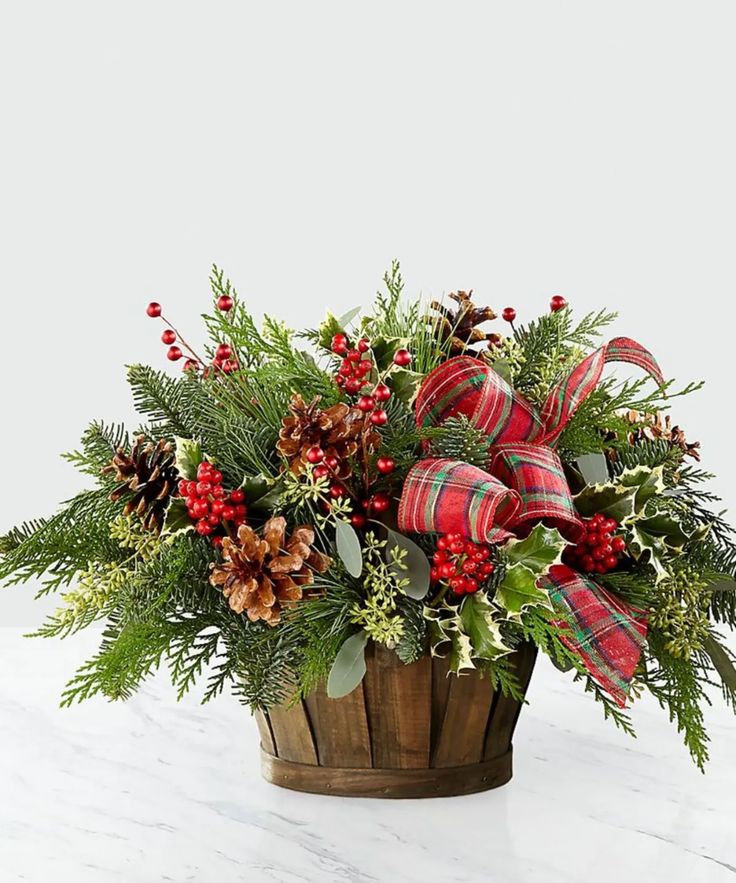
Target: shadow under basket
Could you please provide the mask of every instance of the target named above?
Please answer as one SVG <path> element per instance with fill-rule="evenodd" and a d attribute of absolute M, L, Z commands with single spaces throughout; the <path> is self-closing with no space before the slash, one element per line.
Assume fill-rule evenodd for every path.
<path fill-rule="evenodd" d="M 322 688 L 290 708 L 280 706 L 256 713 L 261 739 L 262 775 L 268 782 L 294 790 L 341 796 L 413 798 L 459 795 L 488 790 L 505 784 L 512 778 L 512 738 L 521 708 L 520 702 L 493 690 L 490 679 L 473 672 L 461 676 L 449 675 L 447 660 L 427 657 L 405 666 L 393 652 L 375 644 L 367 651 L 367 672 L 362 684 L 346 697 L 330 700 Z M 524 644 L 510 658 L 522 688 L 526 692 L 536 657 L 536 647 Z"/>

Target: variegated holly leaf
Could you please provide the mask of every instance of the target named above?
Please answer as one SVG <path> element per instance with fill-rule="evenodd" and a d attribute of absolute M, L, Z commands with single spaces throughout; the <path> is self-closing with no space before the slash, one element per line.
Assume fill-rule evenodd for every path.
<path fill-rule="evenodd" d="M 472 645 L 469 636 L 462 630 L 457 606 L 450 605 L 445 603 L 439 608 L 424 607 L 424 616 L 429 622 L 429 628 L 431 655 L 441 658 L 447 658 L 450 670 L 456 673 L 466 670 L 474 669 Z"/>
<path fill-rule="evenodd" d="M 636 489 L 610 483 L 586 486 L 574 499 L 576 510 L 584 517 L 592 517 L 595 513 L 600 513 L 620 523 L 630 520 L 635 514 Z"/>
<path fill-rule="evenodd" d="M 513 649 L 504 644 L 501 633 L 498 610 L 494 608 L 485 593 L 478 592 L 465 597 L 460 610 L 460 619 L 464 631 L 470 639 L 472 647 L 473 656 L 486 660 L 494 660 L 511 652 Z"/>
<path fill-rule="evenodd" d="M 556 528 L 549 528 L 540 523 L 534 527 L 527 537 L 521 540 L 512 539 L 502 548 L 510 565 L 522 564 L 529 568 L 538 578 L 547 573 L 550 567 L 560 562 L 562 555 L 567 543 Z"/>
<path fill-rule="evenodd" d="M 663 538 L 648 533 L 641 526 L 641 522 L 637 522 L 629 526 L 627 538 L 628 544 L 628 551 L 635 560 L 642 561 L 651 565 L 655 572 L 655 583 L 658 583 L 667 576 L 668 572 L 663 561 L 667 554 L 667 546 Z"/>
<path fill-rule="evenodd" d="M 196 480 L 197 476 L 197 467 L 204 461 L 204 456 L 200 442 L 198 440 L 175 437 L 175 465 L 181 478 L 188 480 Z"/>
<path fill-rule="evenodd" d="M 394 394 L 396 398 L 405 404 L 409 405 L 414 401 L 424 377 L 424 375 L 414 371 L 400 368 L 397 368 L 390 372 L 390 376 Z"/>
<path fill-rule="evenodd" d="M 642 511 L 649 500 L 663 493 L 665 486 L 663 478 L 663 466 L 651 467 L 641 465 L 631 469 L 626 470 L 616 479 L 616 484 L 620 486 L 635 489 L 635 511 L 638 513 Z"/>
<path fill-rule="evenodd" d="M 523 564 L 517 563 L 507 568 L 503 578 L 497 588 L 494 598 L 495 603 L 505 612 L 507 619 L 519 619 L 524 609 L 531 606 L 539 606 L 552 610 L 552 606 L 548 591 L 536 585 L 537 577 L 531 569 Z"/>
<path fill-rule="evenodd" d="M 168 535 L 176 534 L 185 531 L 189 531 L 194 529 L 194 523 L 188 513 L 187 507 L 184 499 L 180 497 L 175 497 L 171 502 L 166 512 L 163 527 L 162 533 Z"/>

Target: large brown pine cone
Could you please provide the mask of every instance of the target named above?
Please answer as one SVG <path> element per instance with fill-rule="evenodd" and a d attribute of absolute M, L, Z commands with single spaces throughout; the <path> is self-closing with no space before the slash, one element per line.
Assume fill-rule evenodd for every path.
<path fill-rule="evenodd" d="M 470 292 L 462 291 L 451 293 L 448 297 L 457 303 L 458 307 L 454 310 L 436 301 L 431 302 L 430 307 L 436 314 L 428 317 L 434 328 L 436 334 L 442 342 L 450 341 L 450 355 L 454 356 L 466 353 L 477 354 L 469 348 L 475 344 L 493 340 L 499 335 L 487 334 L 479 330 L 476 326 L 496 318 L 497 314 L 489 307 L 476 307 L 471 298 L 472 290 Z"/>
<path fill-rule="evenodd" d="M 359 409 L 340 403 L 322 410 L 318 406 L 320 400 L 318 396 L 307 406 L 300 395 L 294 394 L 290 404 L 291 414 L 284 418 L 277 445 L 278 451 L 286 458 L 293 473 L 299 476 L 308 465 L 307 452 L 312 446 L 319 446 L 324 452 L 326 457 L 335 457 L 339 464 L 335 472 L 336 477 L 343 480 L 352 474 L 350 459 L 358 452 L 362 434 L 366 433 L 366 447 L 372 451 L 380 442 L 380 436 L 366 424 L 365 415 Z"/>
<path fill-rule="evenodd" d="M 262 539 L 248 525 L 240 525 L 236 541 L 225 537 L 222 547 L 223 563 L 212 565 L 210 581 L 215 587 L 221 587 L 233 611 L 239 614 L 246 612 L 251 622 L 262 620 L 272 626 L 278 624 L 283 606 L 302 599 L 303 588 L 313 582 L 313 572 L 325 572 L 332 560 L 311 547 L 315 538 L 314 529 L 309 526 L 298 526 L 287 539 L 285 518 L 279 516 L 270 518 L 265 525 Z"/>
<path fill-rule="evenodd" d="M 124 448 L 118 448 L 109 466 L 102 468 L 104 474 L 114 473 L 116 481 L 121 482 L 111 495 L 111 500 L 127 499 L 122 513 L 127 516 L 135 512 L 142 520 L 144 529 L 158 532 L 162 529 L 167 508 L 178 481 L 178 474 L 175 464 L 174 446 L 163 438 L 156 443 L 146 441 L 144 436 L 138 436 L 135 441 L 129 454 Z"/>
<path fill-rule="evenodd" d="M 700 462 L 700 442 L 689 443 L 684 432 L 679 426 L 672 426 L 670 416 L 666 414 L 658 413 L 654 415 L 630 410 L 626 415 L 628 420 L 634 424 L 639 424 L 629 435 L 629 441 L 633 444 L 639 441 L 648 440 L 652 441 L 659 440 L 664 440 L 672 447 L 679 447 L 683 452 L 684 456 L 688 456 L 695 460 Z"/>

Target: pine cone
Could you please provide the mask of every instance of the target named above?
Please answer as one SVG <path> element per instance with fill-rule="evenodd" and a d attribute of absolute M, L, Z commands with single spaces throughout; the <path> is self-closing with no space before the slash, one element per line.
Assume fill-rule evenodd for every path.
<path fill-rule="evenodd" d="M 120 484 L 110 496 L 115 501 L 129 497 L 122 512 L 127 516 L 135 512 L 142 520 L 144 530 L 161 531 L 171 496 L 176 489 L 178 474 L 175 464 L 174 446 L 164 438 L 156 443 L 146 442 L 144 436 L 139 436 L 135 441 L 129 455 L 123 448 L 118 448 L 110 465 L 102 469 L 103 474 L 113 473 Z"/>
<path fill-rule="evenodd" d="M 324 410 L 319 409 L 319 396 L 307 406 L 300 395 L 294 394 L 290 404 L 291 414 L 284 418 L 277 445 L 278 451 L 288 460 L 291 471 L 298 476 L 304 471 L 308 463 L 307 452 L 312 446 L 319 446 L 324 452 L 326 458 L 335 457 L 339 463 L 333 474 L 343 481 L 351 476 L 350 458 L 357 453 L 364 432 L 366 436 L 366 447 L 372 451 L 380 442 L 380 436 L 367 424 L 364 413 L 341 402 Z"/>
<path fill-rule="evenodd" d="M 439 315 L 428 317 L 441 341 L 450 340 L 450 356 L 465 354 L 478 355 L 475 351 L 470 350 L 470 346 L 474 344 L 497 339 L 499 335 L 485 334 L 476 327 L 486 321 L 496 319 L 496 313 L 489 307 L 476 308 L 471 298 L 471 292 L 459 291 L 448 296 L 457 303 L 458 307 L 455 311 L 433 300 L 429 307 Z"/>
<path fill-rule="evenodd" d="M 222 545 L 223 563 L 211 565 L 212 571 L 210 581 L 213 586 L 221 587 L 231 609 L 239 615 L 245 611 L 252 622 L 262 620 L 272 626 L 278 623 L 283 607 L 302 598 L 303 588 L 313 582 L 313 572 L 325 572 L 332 560 L 311 547 L 315 538 L 314 529 L 309 526 L 300 526 L 286 539 L 286 522 L 282 516 L 272 517 L 265 525 L 262 539 L 247 525 L 240 525 L 236 540 L 225 538 Z"/>
<path fill-rule="evenodd" d="M 669 415 L 660 413 L 653 415 L 630 410 L 626 416 L 631 423 L 645 425 L 639 425 L 628 435 L 631 445 L 644 440 L 663 440 L 669 443 L 670 447 L 678 447 L 683 451 L 684 456 L 688 456 L 695 460 L 700 462 L 700 442 L 688 443 L 684 431 L 678 426 L 671 426 L 671 421 Z"/>

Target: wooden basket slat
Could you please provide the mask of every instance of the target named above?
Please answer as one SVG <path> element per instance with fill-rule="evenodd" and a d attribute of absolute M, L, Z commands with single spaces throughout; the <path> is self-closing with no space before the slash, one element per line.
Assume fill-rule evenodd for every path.
<path fill-rule="evenodd" d="M 277 753 L 276 746 L 268 717 L 266 713 L 260 710 L 255 710 L 254 715 L 259 731 L 260 739 L 262 748 L 270 754 L 275 756 Z"/>
<path fill-rule="evenodd" d="M 510 747 L 513 734 L 522 705 L 510 696 L 499 694 L 496 698 L 493 706 L 486 736 L 483 759 L 488 760 L 503 755 Z M 524 645 L 514 653 L 514 659 L 517 676 L 523 692 L 527 689 L 533 669 L 536 657 L 536 648 L 532 645 Z"/>
<path fill-rule="evenodd" d="M 317 765 L 319 761 L 311 725 L 305 705 L 301 701 L 289 707 L 277 706 L 270 709 L 268 715 L 276 747 L 276 756 L 285 760 L 305 764 Z"/>
<path fill-rule="evenodd" d="M 439 738 L 432 756 L 432 766 L 436 768 L 457 767 L 478 763 L 483 759 L 484 743 L 494 691 L 489 677 L 480 678 L 476 672 L 449 678 L 450 687 L 444 717 L 439 734 Z"/>
<path fill-rule="evenodd" d="M 323 686 L 318 688 L 305 699 L 313 730 L 320 765 L 328 767 L 340 767 L 358 769 L 372 767 L 371 742 L 362 683 L 348 695 L 339 700 L 329 699 Z"/>
<path fill-rule="evenodd" d="M 365 691 L 374 767 L 382 769 L 413 768 L 429 767 L 431 726 L 432 670 L 431 659 L 426 656 L 411 665 L 402 665 L 393 651 L 375 644 L 369 655 L 370 660 L 365 679 Z"/>
<path fill-rule="evenodd" d="M 433 757 L 438 745 L 445 715 L 452 677 L 449 674 L 449 661 L 447 657 L 432 657 L 432 701 L 431 724 L 431 757 Z"/>

